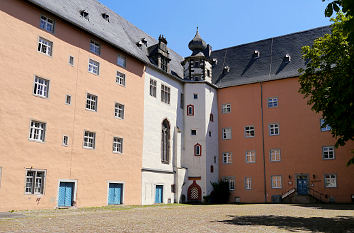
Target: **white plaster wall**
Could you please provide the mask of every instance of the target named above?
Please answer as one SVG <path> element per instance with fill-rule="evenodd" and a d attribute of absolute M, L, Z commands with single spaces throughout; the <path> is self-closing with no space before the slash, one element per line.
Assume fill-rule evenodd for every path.
<path fill-rule="evenodd" d="M 185 127 L 184 150 L 182 158 L 182 166 L 187 167 L 188 169 L 188 177 L 201 177 L 201 180 L 197 182 L 202 189 L 202 196 L 206 195 L 206 174 L 205 166 L 206 158 L 206 128 L 205 124 L 206 120 L 205 113 L 205 100 L 206 102 L 205 88 L 206 84 L 202 83 L 185 83 L 184 89 L 185 103 L 185 110 L 184 114 L 185 120 Z M 202 146 L 202 156 L 194 156 L 194 145 L 198 143 Z M 187 116 L 186 111 L 186 106 L 190 104 L 194 105 L 194 116 Z M 197 129 L 197 135 L 191 135 L 191 129 Z M 184 189 L 185 195 L 189 185 L 185 185 Z M 194 94 L 198 94 L 198 99 L 194 99 Z"/>
<path fill-rule="evenodd" d="M 165 204 L 170 203 L 174 203 L 174 193 L 171 192 L 171 185 L 174 184 L 174 174 L 159 173 L 147 171 L 143 171 L 142 174 L 142 185 L 143 183 L 142 190 L 142 204 L 145 205 L 154 204 L 155 202 L 155 197 L 156 185 L 163 185 L 163 203 Z"/>
<path fill-rule="evenodd" d="M 179 159 L 175 157 L 182 152 L 175 147 L 182 147 L 183 140 L 176 140 L 176 137 L 178 129 L 183 132 L 183 110 L 180 106 L 181 93 L 183 92 L 183 84 L 176 80 L 168 77 L 151 68 L 147 67 L 145 72 L 144 101 L 144 129 L 143 152 L 142 167 L 146 169 L 169 172 L 173 172 L 177 162 Z M 142 204 L 152 204 L 151 200 L 145 198 L 146 196 L 145 191 L 150 192 L 145 188 L 153 183 L 155 184 L 168 184 L 169 193 L 171 189 L 170 185 L 175 183 L 173 175 L 160 172 L 142 172 Z M 161 136 L 162 122 L 166 118 L 170 124 L 170 160 L 169 164 L 163 164 L 161 161 Z M 169 87 L 170 87 L 170 104 L 167 104 L 161 101 L 161 83 Z M 157 81 L 156 97 L 150 96 L 150 80 L 151 78 Z M 171 198 L 172 202 L 175 198 Z M 151 181 L 152 178 L 154 182 Z"/>
<path fill-rule="evenodd" d="M 194 116 L 187 116 L 186 110 L 184 114 L 185 122 L 184 152 L 182 158 L 182 166 L 188 167 L 188 177 L 201 177 L 201 180 L 197 180 L 197 184 L 201 186 L 203 196 L 209 195 L 212 190 L 211 182 L 216 182 L 218 179 L 218 166 L 217 162 L 218 150 L 218 122 L 217 99 L 217 94 L 216 89 L 205 83 L 186 83 L 184 89 L 185 103 L 185 107 L 190 104 L 194 105 Z M 202 146 L 202 156 L 194 156 L 194 145 L 198 143 Z M 188 181 L 184 188 L 184 194 L 187 194 L 187 189 L 192 182 Z M 191 135 L 191 129 L 197 129 L 197 135 Z M 213 122 L 210 122 L 210 113 L 213 113 Z M 214 169 L 213 173 L 210 172 L 210 166 L 213 165 Z M 194 99 L 194 94 L 198 94 L 198 99 Z M 214 155 L 216 158 L 216 163 L 214 163 Z M 211 131 L 211 136 L 209 136 L 209 131 Z"/>
<path fill-rule="evenodd" d="M 214 87 L 206 86 L 205 97 L 206 100 L 205 105 L 206 111 L 205 113 L 207 134 L 206 137 L 206 192 L 208 196 L 212 190 L 211 182 L 218 182 L 218 114 L 217 95 L 217 91 Z M 210 113 L 214 114 L 213 115 L 213 122 L 210 121 Z M 211 164 L 214 168 L 213 174 L 211 173 L 210 168 Z M 211 138 L 209 135 L 209 131 L 211 131 Z M 216 157 L 216 162 L 214 162 L 214 157 Z"/>

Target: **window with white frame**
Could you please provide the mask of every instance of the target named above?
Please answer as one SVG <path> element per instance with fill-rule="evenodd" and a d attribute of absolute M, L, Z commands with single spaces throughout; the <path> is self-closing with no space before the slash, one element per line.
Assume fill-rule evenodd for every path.
<path fill-rule="evenodd" d="M 161 101 L 165 103 L 170 104 L 170 88 L 162 84 L 161 85 Z"/>
<path fill-rule="evenodd" d="M 150 79 L 150 96 L 156 97 L 157 83 L 157 81 L 153 79 Z"/>
<path fill-rule="evenodd" d="M 42 15 L 40 18 L 40 28 L 41 28 L 51 33 L 54 33 L 54 20 L 51 19 L 47 17 Z"/>
<path fill-rule="evenodd" d="M 71 103 L 71 96 L 70 95 L 66 95 L 65 102 L 66 104 L 70 105 Z"/>
<path fill-rule="evenodd" d="M 95 148 L 95 138 L 96 134 L 95 132 L 85 131 L 84 134 L 83 142 L 83 146 L 84 148 L 93 149 Z"/>
<path fill-rule="evenodd" d="M 222 104 L 222 113 L 230 113 L 231 111 L 231 104 Z"/>
<path fill-rule="evenodd" d="M 271 179 L 271 184 L 273 189 L 278 189 L 282 188 L 282 177 L 280 176 L 272 176 Z"/>
<path fill-rule="evenodd" d="M 323 132 L 332 130 L 331 129 L 331 128 L 327 123 L 326 125 L 324 119 L 320 119 L 320 125 L 322 133 Z"/>
<path fill-rule="evenodd" d="M 116 83 L 122 86 L 125 86 L 126 81 L 125 74 L 117 71 L 116 79 Z"/>
<path fill-rule="evenodd" d="M 278 98 L 276 97 L 270 97 L 272 98 L 268 98 L 268 108 L 271 108 L 278 107 Z"/>
<path fill-rule="evenodd" d="M 44 193 L 45 173 L 45 171 L 43 170 L 38 170 L 26 169 L 26 179 L 25 190 L 25 194 L 34 194 L 39 195 Z"/>
<path fill-rule="evenodd" d="M 41 122 L 32 120 L 30 126 L 30 130 L 29 139 L 35 141 L 44 142 L 45 139 L 46 123 Z"/>
<path fill-rule="evenodd" d="M 245 137 L 247 138 L 256 136 L 255 135 L 255 127 L 252 125 L 248 125 L 250 126 L 245 126 L 244 129 Z"/>
<path fill-rule="evenodd" d="M 272 136 L 279 135 L 279 124 L 277 123 L 271 123 L 273 124 L 269 124 L 269 135 Z"/>
<path fill-rule="evenodd" d="M 97 105 L 98 97 L 95 95 L 88 93 L 87 94 L 86 105 L 86 109 L 94 111 L 97 111 Z"/>
<path fill-rule="evenodd" d="M 113 152 L 116 153 L 123 153 L 123 138 L 115 137 L 113 139 Z"/>
<path fill-rule="evenodd" d="M 334 174 L 326 174 L 324 177 L 324 183 L 326 188 L 335 188 L 336 186 L 336 175 Z"/>
<path fill-rule="evenodd" d="M 115 103 L 115 117 L 117 118 L 124 119 L 124 105 L 119 103 Z"/>
<path fill-rule="evenodd" d="M 245 181 L 244 179 L 245 185 L 245 189 L 247 190 L 251 190 L 252 188 L 252 178 L 250 177 L 245 177 Z"/>
<path fill-rule="evenodd" d="M 193 136 L 197 135 L 197 130 L 193 129 L 191 131 L 191 135 Z"/>
<path fill-rule="evenodd" d="M 335 158 L 334 147 L 335 146 L 326 146 L 322 147 L 322 155 L 323 159 L 333 159 Z"/>
<path fill-rule="evenodd" d="M 222 131 L 222 136 L 223 140 L 228 140 L 232 138 L 232 132 L 231 128 L 223 128 Z"/>
<path fill-rule="evenodd" d="M 34 95 L 46 98 L 48 98 L 49 88 L 49 80 L 44 79 L 37 76 L 35 76 L 34 82 L 34 86 L 33 93 Z"/>
<path fill-rule="evenodd" d="M 38 51 L 49 56 L 52 56 L 52 50 L 53 44 L 52 42 L 41 37 L 39 37 L 38 46 Z"/>
<path fill-rule="evenodd" d="M 95 61 L 96 60 L 89 59 L 88 71 L 93 74 L 98 75 L 99 75 L 99 66 L 100 66 L 99 62 Z"/>
<path fill-rule="evenodd" d="M 90 52 L 91 52 L 97 55 L 100 55 L 100 44 L 99 44 L 95 41 L 94 40 L 90 40 Z"/>
<path fill-rule="evenodd" d="M 246 151 L 246 162 L 249 163 L 255 163 L 256 161 L 256 152 L 254 151 Z"/>
<path fill-rule="evenodd" d="M 223 158 L 223 163 L 226 164 L 231 164 L 232 162 L 232 153 L 230 152 L 225 152 L 222 154 Z"/>
<path fill-rule="evenodd" d="M 62 141 L 62 145 L 64 146 L 68 146 L 69 137 L 65 135 L 64 134 Z"/>
<path fill-rule="evenodd" d="M 124 56 L 120 55 L 118 55 L 117 58 L 117 65 L 118 65 L 125 68 L 126 66 L 126 58 Z"/>
<path fill-rule="evenodd" d="M 280 161 L 281 159 L 281 154 L 280 149 L 271 149 L 270 152 L 270 161 L 275 162 Z"/>
<path fill-rule="evenodd" d="M 198 94 L 196 93 L 193 94 L 194 99 L 198 99 Z"/>
<path fill-rule="evenodd" d="M 224 177 L 223 179 L 224 181 L 229 183 L 229 190 L 235 190 L 235 177 Z"/>

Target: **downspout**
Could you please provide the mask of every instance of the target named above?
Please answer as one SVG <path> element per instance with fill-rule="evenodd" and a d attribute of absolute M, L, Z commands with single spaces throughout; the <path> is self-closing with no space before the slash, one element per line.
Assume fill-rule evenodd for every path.
<path fill-rule="evenodd" d="M 264 202 L 267 203 L 267 194 L 266 177 L 266 166 L 265 157 L 264 134 L 264 125 L 263 108 L 263 86 L 261 81 L 260 83 L 260 87 L 261 105 L 261 114 L 262 132 L 262 146 L 263 164 L 264 182 Z"/>

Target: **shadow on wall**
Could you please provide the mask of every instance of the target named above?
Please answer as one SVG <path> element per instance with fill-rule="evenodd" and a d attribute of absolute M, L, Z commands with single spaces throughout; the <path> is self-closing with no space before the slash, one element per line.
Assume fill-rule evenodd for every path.
<path fill-rule="evenodd" d="M 238 225 L 263 226 L 274 226 L 279 228 L 279 229 L 291 231 L 300 231 L 323 232 L 354 232 L 354 217 L 344 216 L 338 216 L 335 218 L 313 217 L 309 218 L 300 217 L 283 216 L 275 216 L 271 215 L 267 216 L 240 216 L 242 217 L 228 216 L 234 218 L 230 220 L 217 221 L 222 223 Z"/>

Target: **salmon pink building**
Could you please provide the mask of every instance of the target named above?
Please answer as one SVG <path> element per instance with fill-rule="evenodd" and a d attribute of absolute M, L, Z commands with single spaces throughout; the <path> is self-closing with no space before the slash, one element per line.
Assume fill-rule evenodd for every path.
<path fill-rule="evenodd" d="M 168 47 L 166 37 L 153 38 L 95 0 L 2 0 L 0 4 L 0 68 L 1 72 L 0 111 L 0 126 L 3 131 L 0 135 L 0 211 L 27 209 L 63 208 L 93 206 L 193 202 L 203 202 L 213 189 L 211 183 L 222 179 L 228 181 L 231 192 L 230 202 L 276 202 L 352 202 L 354 197 L 354 169 L 346 166 L 354 146 L 351 140 L 345 147 L 335 148 L 330 126 L 324 124 L 320 115 L 313 112 L 299 93 L 298 69 L 305 66 L 300 54 L 301 46 L 312 44 L 313 40 L 331 31 L 328 26 L 214 51 L 201 37 L 198 30 L 189 44 L 191 55 L 184 58 Z"/>

